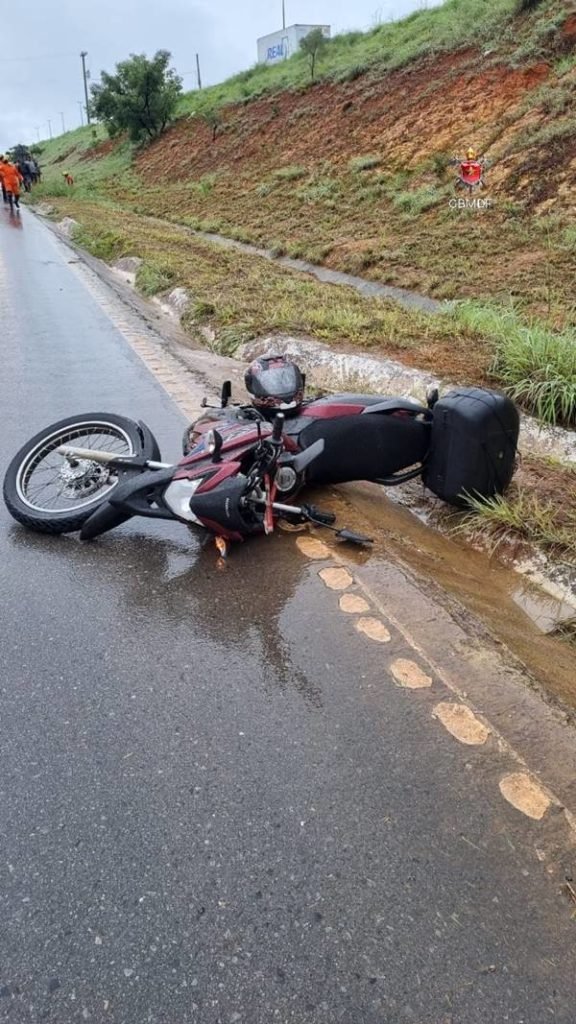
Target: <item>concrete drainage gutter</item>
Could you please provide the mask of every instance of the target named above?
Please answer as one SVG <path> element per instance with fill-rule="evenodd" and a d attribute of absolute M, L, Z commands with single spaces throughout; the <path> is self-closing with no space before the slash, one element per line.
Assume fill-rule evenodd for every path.
<path fill-rule="evenodd" d="M 390 359 L 371 357 L 366 355 L 336 352 L 326 345 L 312 340 L 287 336 L 268 336 L 249 343 L 237 350 L 236 356 L 247 362 L 268 351 L 274 351 L 291 356 L 299 362 L 316 385 L 332 389 L 361 391 L 365 390 L 416 398 L 422 401 L 429 386 L 437 386 L 443 392 L 454 386 L 433 375 L 407 367 Z M 557 427 L 544 426 L 533 418 L 523 414 L 521 418 L 520 446 L 538 454 L 553 456 L 563 461 L 576 464 L 576 433 Z"/>

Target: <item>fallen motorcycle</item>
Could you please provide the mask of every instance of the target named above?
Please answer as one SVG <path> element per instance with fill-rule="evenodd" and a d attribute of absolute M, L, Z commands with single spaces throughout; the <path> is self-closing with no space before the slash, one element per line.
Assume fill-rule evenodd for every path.
<path fill-rule="evenodd" d="M 207 429 L 191 453 L 175 465 L 162 462 L 156 440 L 146 424 L 108 413 L 95 413 L 66 419 L 40 432 L 21 449 L 8 468 L 4 482 L 4 499 L 11 516 L 24 525 L 42 533 L 59 534 L 80 530 L 81 539 L 90 540 L 135 516 L 175 520 L 204 528 L 216 536 L 220 552 L 225 555 L 228 541 L 240 541 L 255 533 L 271 533 L 281 518 L 293 524 L 308 522 L 334 530 L 341 540 L 362 544 L 371 543 L 370 538 L 333 526 L 336 517 L 311 505 L 288 505 L 286 498 L 302 487 L 306 470 L 324 449 L 321 439 L 299 454 L 283 433 L 284 415 L 277 415 L 272 424 L 247 421 L 241 425 L 232 419 L 222 423 L 219 430 Z"/>
<path fill-rule="evenodd" d="M 504 492 L 513 474 L 519 424 L 518 412 L 509 398 L 478 388 L 454 390 L 440 399 L 434 392 L 425 406 L 409 400 L 345 394 L 298 404 L 292 417 L 271 409 L 268 417 L 253 405 L 230 406 L 230 382 L 224 382 L 220 407 L 207 410 L 186 432 L 184 457 L 176 464 L 163 463 L 156 439 L 146 424 L 105 412 L 72 417 L 46 428 L 25 444 L 9 465 L 4 482 L 4 501 L 13 518 L 32 529 L 52 535 L 80 530 L 81 539 L 90 540 L 135 516 L 176 520 L 212 532 L 224 554 L 227 543 L 260 533 L 271 533 L 281 519 L 293 524 L 308 522 L 334 530 L 341 540 L 368 544 L 371 539 L 335 526 L 335 516 L 308 504 L 294 505 L 294 498 L 304 486 L 366 479 L 390 486 L 418 477 L 439 497 L 456 506 L 464 507 L 470 495 L 487 497 Z"/>

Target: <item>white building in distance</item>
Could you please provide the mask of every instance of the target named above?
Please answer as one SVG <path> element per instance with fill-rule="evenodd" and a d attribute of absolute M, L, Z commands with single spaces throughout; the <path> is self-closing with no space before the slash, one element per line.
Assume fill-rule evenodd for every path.
<path fill-rule="evenodd" d="M 284 60 L 298 52 L 301 42 L 312 30 L 320 28 L 325 38 L 330 38 L 331 32 L 330 26 L 324 25 L 294 25 L 257 39 L 258 55 L 258 63 L 275 64 Z"/>

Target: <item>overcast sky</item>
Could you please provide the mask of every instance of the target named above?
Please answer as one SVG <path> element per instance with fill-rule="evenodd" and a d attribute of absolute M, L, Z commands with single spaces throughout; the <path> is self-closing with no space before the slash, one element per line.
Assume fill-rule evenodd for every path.
<path fill-rule="evenodd" d="M 62 133 L 62 114 L 67 129 L 80 125 L 79 101 L 83 101 L 80 50 L 89 51 L 87 60 L 93 82 L 98 80 L 101 70 L 112 70 L 117 62 L 132 53 L 152 54 L 158 49 L 168 49 L 187 89 L 195 87 L 195 52 L 200 54 L 203 84 L 212 84 L 256 62 L 256 38 L 282 27 L 282 0 L 92 0 L 26 0 L 26 4 L 11 6 L 11 15 L 3 17 L 0 38 L 0 66 L 3 74 L 0 95 L 0 151 L 18 142 L 29 143 L 48 136 L 48 118 L 54 135 Z M 331 25 L 333 33 L 353 28 L 365 29 L 382 20 L 400 17 L 422 5 L 423 0 L 285 0 L 287 25 L 315 23 Z"/>

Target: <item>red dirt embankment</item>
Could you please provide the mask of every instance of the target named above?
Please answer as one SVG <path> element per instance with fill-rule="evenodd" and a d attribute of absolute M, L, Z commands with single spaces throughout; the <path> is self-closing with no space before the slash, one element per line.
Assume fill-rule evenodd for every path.
<path fill-rule="evenodd" d="M 437 152 L 458 153 L 471 144 L 483 151 L 491 142 L 500 124 L 520 103 L 527 93 L 542 84 L 549 75 L 549 64 L 542 62 L 522 69 L 490 64 L 490 57 L 468 50 L 420 61 L 380 78 L 367 74 L 348 84 L 322 83 L 300 92 L 284 92 L 222 111 L 222 126 L 213 142 L 211 128 L 193 115 L 178 122 L 137 160 L 137 168 L 147 177 L 184 181 L 218 169 L 262 178 L 266 171 L 295 163 L 310 168 L 328 160 L 334 168 L 361 154 L 381 154 L 385 165 L 409 170 Z"/>

